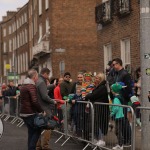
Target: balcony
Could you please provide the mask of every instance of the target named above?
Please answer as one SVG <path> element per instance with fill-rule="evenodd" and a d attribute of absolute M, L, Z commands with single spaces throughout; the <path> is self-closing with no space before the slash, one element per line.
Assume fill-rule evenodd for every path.
<path fill-rule="evenodd" d="M 121 17 L 119 18 L 124 17 L 130 14 L 131 12 L 131 0 L 118 0 L 117 3 L 117 9 L 118 7 L 117 11 L 118 9 L 117 15 L 118 13 L 118 17 Z"/>
<path fill-rule="evenodd" d="M 33 49 L 33 56 L 37 57 L 41 57 L 52 52 L 51 51 L 49 48 L 49 41 L 41 41 L 41 42 L 34 46 Z"/>
<path fill-rule="evenodd" d="M 96 5 L 95 11 L 96 23 L 99 23 L 103 25 L 107 25 L 107 24 L 111 23 L 112 19 L 112 9 L 113 1 L 111 0 L 107 0 L 109 1 L 104 2 L 101 4 L 97 6 Z"/>

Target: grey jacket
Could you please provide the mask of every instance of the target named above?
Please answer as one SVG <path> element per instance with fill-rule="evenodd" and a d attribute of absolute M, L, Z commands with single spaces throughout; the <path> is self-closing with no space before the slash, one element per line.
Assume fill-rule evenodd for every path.
<path fill-rule="evenodd" d="M 39 103 L 44 111 L 49 115 L 53 114 L 52 113 L 52 111 L 54 108 L 55 107 L 54 100 L 49 97 L 48 95 L 47 88 L 46 79 L 44 79 L 44 77 L 40 75 L 39 74 L 39 78 L 36 84 L 37 89 L 38 99 Z"/>

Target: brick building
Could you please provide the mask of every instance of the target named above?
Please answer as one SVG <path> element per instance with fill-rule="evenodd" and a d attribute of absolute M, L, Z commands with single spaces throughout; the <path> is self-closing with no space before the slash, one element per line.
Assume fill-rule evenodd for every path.
<path fill-rule="evenodd" d="M 28 23 L 27 10 L 27 5 L 25 5 L 21 8 L 17 8 L 19 9 L 15 12 L 9 11 L 7 12 L 7 16 L 4 16 L 2 21 L 0 24 L 1 32 L 1 37 L 0 41 L 1 41 L 0 45 L 1 57 L 2 62 L 1 63 L 1 81 L 6 82 L 9 80 L 14 79 L 17 83 L 17 81 L 18 78 L 16 76 L 15 80 L 12 76 L 19 74 L 20 75 L 20 79 L 24 78 L 27 70 L 28 68 L 28 26 L 27 21 Z M 8 65 L 9 65 L 9 67 L 5 67 Z M 9 75 L 9 78 L 6 77 Z"/>
<path fill-rule="evenodd" d="M 109 60 L 111 60 L 116 57 L 120 57 L 123 61 L 124 67 L 129 67 L 127 68 L 131 71 L 135 71 L 136 68 L 139 67 L 140 63 L 140 47 L 139 34 L 140 30 L 139 25 L 139 10 L 140 8 L 139 1 L 131 0 L 97 0 L 96 13 L 96 20 L 98 28 L 98 40 L 100 55 L 103 56 L 101 60 L 100 64 L 102 64 L 101 69 L 107 68 L 106 67 L 106 66 Z"/>
<path fill-rule="evenodd" d="M 0 48 L 2 61 L 1 68 L 2 68 L 1 75 L 2 79 L 6 78 L 6 71 L 16 71 L 20 76 L 19 82 L 22 82 L 28 69 L 33 67 L 40 71 L 42 67 L 47 67 L 51 69 L 51 76 L 58 77 L 67 71 L 71 72 L 73 79 L 76 79 L 77 73 L 82 70 L 85 70 L 93 72 L 103 71 L 108 61 L 116 57 L 122 57 L 124 64 L 131 68 L 139 66 L 139 6 L 138 1 L 128 0 L 85 0 L 80 1 L 76 0 L 72 1 L 68 0 L 57 0 L 53 1 L 49 0 L 29 0 L 29 2 L 15 12 L 9 13 L 5 16 L 0 24 Z M 5 70 L 5 64 L 11 64 L 11 70 Z M 8 48 L 10 44 L 11 46 L 10 50 L 4 46 L 5 44 Z M 9 29 L 11 29 L 12 33 L 9 33 Z M 4 35 L 5 31 L 7 35 Z"/>

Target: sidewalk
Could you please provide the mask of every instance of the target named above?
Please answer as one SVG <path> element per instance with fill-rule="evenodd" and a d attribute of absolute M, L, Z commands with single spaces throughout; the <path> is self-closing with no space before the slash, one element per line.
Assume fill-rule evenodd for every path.
<path fill-rule="evenodd" d="M 24 126 L 23 126 L 20 128 L 15 125 L 17 124 L 13 124 L 13 126 L 8 120 L 7 122 L 3 121 L 4 123 L 4 132 L 2 137 L 0 141 L 0 150 L 27 150 L 27 128 Z M 55 142 L 61 135 L 58 134 L 53 132 L 52 135 L 50 142 L 51 148 L 53 150 L 73 150 L 82 150 L 84 146 L 83 143 L 80 142 L 75 139 L 69 139 L 67 143 L 65 145 L 61 146 L 61 144 L 66 140 L 63 138 L 59 141 L 56 144 Z M 137 127 L 136 134 L 136 150 L 141 150 L 141 146 L 142 146 L 140 141 L 141 133 L 138 129 Z M 85 150 L 91 150 L 93 149 L 89 147 Z M 131 148 L 124 148 L 124 150 L 128 150 Z M 110 132 L 109 134 L 111 134 Z M 108 138 L 107 140 L 109 140 Z"/>

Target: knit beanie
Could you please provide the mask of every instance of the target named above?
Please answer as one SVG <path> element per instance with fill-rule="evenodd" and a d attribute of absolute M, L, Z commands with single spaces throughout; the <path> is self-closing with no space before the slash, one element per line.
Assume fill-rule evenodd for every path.
<path fill-rule="evenodd" d="M 122 87 L 122 85 L 118 83 L 116 83 L 112 85 L 111 88 L 114 93 L 119 93 L 121 91 Z"/>

